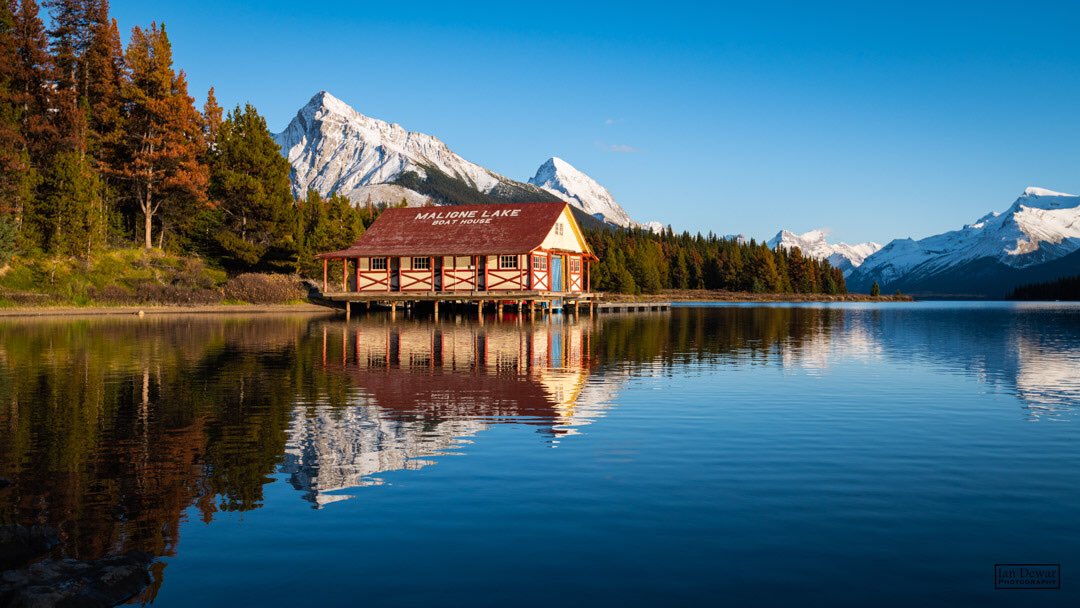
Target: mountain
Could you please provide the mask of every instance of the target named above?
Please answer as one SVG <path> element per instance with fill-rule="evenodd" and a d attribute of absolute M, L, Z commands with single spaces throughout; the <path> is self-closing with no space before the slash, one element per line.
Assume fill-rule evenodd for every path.
<path fill-rule="evenodd" d="M 434 136 L 408 131 L 400 126 L 363 115 L 326 91 L 320 91 L 302 108 L 283 131 L 273 136 L 292 166 L 291 176 L 295 195 L 302 195 L 310 188 L 322 194 L 340 193 L 359 203 L 371 198 L 374 202 L 397 203 L 403 198 L 411 204 L 422 204 L 429 201 L 441 204 L 455 204 L 485 202 L 539 202 L 561 200 L 557 196 L 536 186 L 515 181 L 462 158 Z"/>
<path fill-rule="evenodd" d="M 827 259 L 832 266 L 838 268 L 847 276 L 869 256 L 880 249 L 883 245 L 872 242 L 860 243 L 852 245 L 845 243 L 829 244 L 826 239 L 826 233 L 821 230 L 813 230 L 799 235 L 784 229 L 766 243 L 771 249 L 779 246 L 789 249 L 798 247 L 804 255 L 817 259 Z"/>
<path fill-rule="evenodd" d="M 917 295 L 963 295 L 985 297 L 1005 297 L 1019 284 L 1051 280 L 1075 273 L 1080 266 L 1080 196 L 1030 186 L 1005 212 L 990 213 L 963 228 L 918 240 L 896 239 L 869 257 L 848 278 L 848 288 L 853 291 L 865 291 L 876 280 L 885 292 L 898 289 Z"/>
<path fill-rule="evenodd" d="M 625 227 L 637 225 L 616 201 L 609 191 L 589 176 L 558 157 L 552 157 L 540 166 L 534 176 L 528 180 L 528 183 L 541 188 L 581 209 L 591 215 L 601 214 L 606 221 Z"/>

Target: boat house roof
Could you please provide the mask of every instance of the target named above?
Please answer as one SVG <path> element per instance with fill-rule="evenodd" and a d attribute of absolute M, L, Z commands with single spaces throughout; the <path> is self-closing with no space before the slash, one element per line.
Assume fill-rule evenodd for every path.
<path fill-rule="evenodd" d="M 320 254 L 319 258 L 383 257 L 520 254 L 539 248 L 560 216 L 566 211 L 583 244 L 584 240 L 565 202 L 544 203 L 488 204 L 409 208 L 392 208 L 384 210 L 373 224 L 352 246 L 343 250 Z"/>

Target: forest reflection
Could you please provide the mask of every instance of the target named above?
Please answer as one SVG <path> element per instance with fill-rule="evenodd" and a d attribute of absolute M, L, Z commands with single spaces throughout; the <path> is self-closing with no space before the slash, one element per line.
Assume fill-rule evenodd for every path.
<path fill-rule="evenodd" d="M 248 511 L 263 505 L 265 486 L 280 474 L 315 508 L 354 496 L 388 472 L 429 466 L 494 424 L 521 424 L 535 428 L 539 447 L 555 445 L 601 418 L 633 375 L 697 365 L 769 365 L 822 367 L 838 356 L 923 358 L 962 373 L 1005 379 L 1029 403 L 1074 403 L 1080 394 L 1073 375 L 1059 373 L 1076 364 L 1075 347 L 1080 341 L 1075 315 L 1037 322 L 1053 325 L 1060 342 L 1031 344 L 1029 327 L 1003 316 L 989 334 L 985 318 L 975 328 L 963 316 L 903 318 L 889 311 L 783 307 L 766 308 L 675 309 L 669 313 L 527 320 L 509 315 L 501 322 L 477 323 L 459 318 L 441 321 L 370 316 L 348 324 L 334 318 L 282 316 L 0 321 L 0 475 L 12 483 L 0 492 L 0 524 L 45 524 L 57 528 L 62 542 L 52 556 L 92 559 L 136 549 L 161 557 L 175 554 L 185 511 L 211 522 L 218 511 Z M 1038 377 L 1017 358 L 1003 354 L 1018 343 L 1036 360 L 1056 362 Z M 154 585 L 161 585 L 160 563 Z"/>

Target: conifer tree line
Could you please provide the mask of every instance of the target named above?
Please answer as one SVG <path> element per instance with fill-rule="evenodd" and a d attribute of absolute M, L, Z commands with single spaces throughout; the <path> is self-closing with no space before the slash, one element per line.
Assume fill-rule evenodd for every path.
<path fill-rule="evenodd" d="M 189 92 L 186 74 L 173 65 L 171 44 L 164 23 L 132 28 L 125 48 L 115 19 L 110 18 L 108 0 L 45 0 L 43 8 L 33 0 L 0 0 L 0 267 L 14 255 L 57 255 L 88 259 L 101 249 L 136 246 L 202 255 L 229 269 L 304 270 L 314 253 L 344 247 L 354 241 L 379 211 L 374 207 L 355 209 L 344 197 L 309 194 L 298 202 L 291 193 L 288 166 L 257 110 L 249 104 L 224 113 L 210 88 L 201 112 Z M 47 27 L 41 9 L 48 10 Z"/>
<path fill-rule="evenodd" d="M 769 248 L 766 244 L 707 235 L 675 234 L 670 227 L 659 233 L 638 229 L 624 231 L 600 230 L 587 231 L 586 236 L 600 262 L 593 267 L 591 279 L 594 290 L 624 293 L 657 293 L 664 289 L 706 289 L 761 293 L 796 294 L 846 294 L 847 290 L 842 272 L 825 261 L 807 257 L 797 248 Z"/>

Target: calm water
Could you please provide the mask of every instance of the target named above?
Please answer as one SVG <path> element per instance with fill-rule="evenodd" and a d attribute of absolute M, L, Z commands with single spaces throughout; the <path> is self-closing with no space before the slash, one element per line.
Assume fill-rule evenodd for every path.
<path fill-rule="evenodd" d="M 287 317 L 0 321 L 0 474 L 14 483 L 0 492 L 0 523 L 57 525 L 64 540 L 55 555 L 90 559 L 135 548 L 161 556 L 142 601 L 156 605 L 700 605 L 1077 605 L 1080 596 L 1080 307 L 1066 305 L 924 304 L 697 307 L 659 313 L 545 321 L 400 320 Z M 993 591 L 993 564 L 1001 562 L 1062 563 L 1060 591 Z"/>

